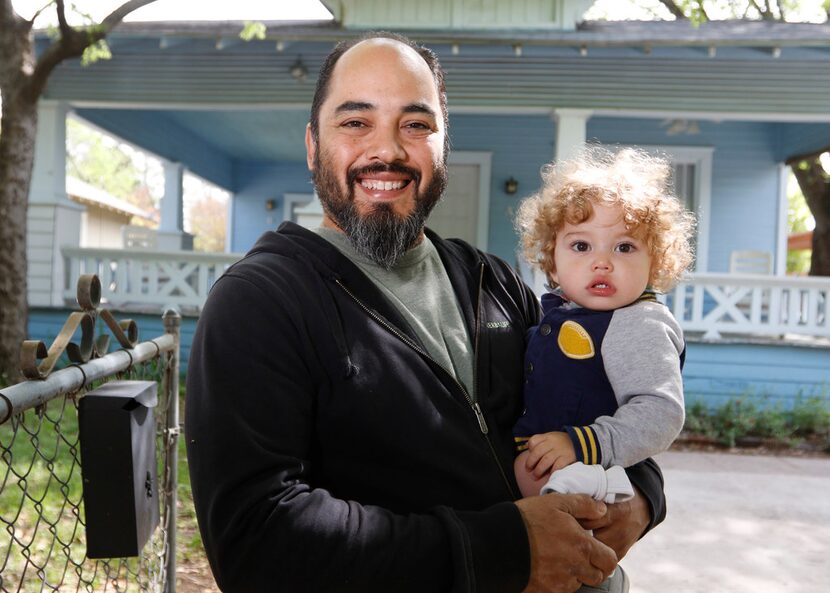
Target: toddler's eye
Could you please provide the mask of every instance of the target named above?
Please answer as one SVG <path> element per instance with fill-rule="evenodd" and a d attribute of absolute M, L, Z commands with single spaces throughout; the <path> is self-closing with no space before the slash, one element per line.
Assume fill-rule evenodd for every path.
<path fill-rule="evenodd" d="M 636 246 L 631 243 L 622 243 L 617 246 L 617 250 L 622 253 L 631 253 L 636 251 Z"/>
<path fill-rule="evenodd" d="M 590 251 L 590 244 L 585 241 L 576 241 L 571 244 L 571 250 L 578 252 L 585 252 Z"/>

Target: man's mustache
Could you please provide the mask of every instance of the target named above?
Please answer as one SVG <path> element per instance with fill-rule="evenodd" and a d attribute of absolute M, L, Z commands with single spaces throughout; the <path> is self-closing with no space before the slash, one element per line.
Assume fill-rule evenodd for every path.
<path fill-rule="evenodd" d="M 348 187 L 352 187 L 359 177 L 367 176 L 380 173 L 400 173 L 410 177 L 417 187 L 420 182 L 420 173 L 416 170 L 410 167 L 396 163 L 375 163 L 364 167 L 349 169 L 347 176 Z"/>

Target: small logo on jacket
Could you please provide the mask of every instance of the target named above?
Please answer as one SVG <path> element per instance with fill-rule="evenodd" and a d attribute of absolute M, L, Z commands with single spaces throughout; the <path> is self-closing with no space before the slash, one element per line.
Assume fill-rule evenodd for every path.
<path fill-rule="evenodd" d="M 510 327 L 510 321 L 491 321 L 486 323 L 486 327 L 489 329 L 502 329 Z"/>

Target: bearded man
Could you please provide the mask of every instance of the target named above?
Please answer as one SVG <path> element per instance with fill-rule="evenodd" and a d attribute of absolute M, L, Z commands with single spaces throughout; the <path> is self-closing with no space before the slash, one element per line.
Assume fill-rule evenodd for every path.
<path fill-rule="evenodd" d="M 338 46 L 326 60 L 319 77 L 306 136 L 308 163 L 324 212 L 323 226 L 313 233 L 289 222 L 265 236 L 215 284 L 199 322 L 190 357 L 187 388 L 186 433 L 194 500 L 205 547 L 218 584 L 225 592 L 342 591 L 398 593 L 574 591 L 580 584 L 599 584 L 641 534 L 664 517 L 662 478 L 652 461 L 629 470 L 639 493 L 632 502 L 608 506 L 579 495 L 550 495 L 519 500 L 513 473 L 512 427 L 522 408 L 524 331 L 539 321 L 538 300 L 505 263 L 460 241 L 441 239 L 424 226 L 447 183 L 448 121 L 443 73 L 434 53 L 394 34 L 373 34 Z"/>

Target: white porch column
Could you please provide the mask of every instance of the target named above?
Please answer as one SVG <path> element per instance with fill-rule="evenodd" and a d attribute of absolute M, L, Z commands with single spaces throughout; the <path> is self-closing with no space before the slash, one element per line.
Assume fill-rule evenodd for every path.
<path fill-rule="evenodd" d="M 158 249 L 164 251 L 192 250 L 192 235 L 184 232 L 183 227 L 183 180 L 184 166 L 180 163 L 167 161 L 163 161 L 165 180 L 164 196 L 161 201 L 160 208 L 161 219 L 158 231 Z"/>
<path fill-rule="evenodd" d="M 584 145 L 587 135 L 587 122 L 593 111 L 576 109 L 563 108 L 552 110 L 551 117 L 556 123 L 556 131 L 554 160 L 557 161 L 574 156 Z M 539 269 L 534 269 L 532 288 L 538 297 L 546 292 L 545 286 L 547 280 Z"/>
<path fill-rule="evenodd" d="M 553 117 L 556 124 L 555 152 L 554 159 L 558 161 L 572 157 L 585 143 L 587 135 L 587 122 L 592 115 L 592 111 L 587 110 L 563 108 L 553 110 Z"/>
<path fill-rule="evenodd" d="M 60 249 L 65 246 L 79 247 L 80 243 L 82 207 L 68 200 L 66 192 L 66 117 L 69 110 L 67 103 L 43 100 L 38 105 L 38 124 L 34 163 L 27 216 L 28 298 L 29 306 L 64 306 L 64 289 L 71 288 L 67 284 L 64 259 Z"/>

